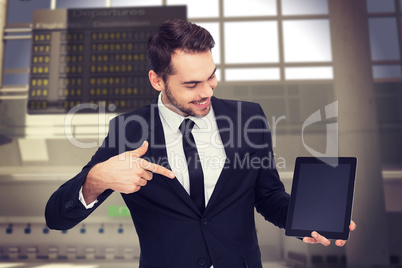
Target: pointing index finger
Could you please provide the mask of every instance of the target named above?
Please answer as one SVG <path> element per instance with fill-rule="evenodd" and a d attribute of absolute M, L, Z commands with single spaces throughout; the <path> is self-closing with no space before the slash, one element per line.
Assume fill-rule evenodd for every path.
<path fill-rule="evenodd" d="M 142 163 L 144 168 L 154 173 L 155 173 L 168 177 L 172 179 L 175 178 L 175 174 L 170 170 L 162 166 L 143 160 Z"/>

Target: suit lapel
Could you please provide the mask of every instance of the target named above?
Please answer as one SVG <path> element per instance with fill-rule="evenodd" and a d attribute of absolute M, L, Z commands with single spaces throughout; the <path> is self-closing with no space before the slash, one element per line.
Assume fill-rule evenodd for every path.
<path fill-rule="evenodd" d="M 205 213 L 207 213 L 216 206 L 215 204 L 220 193 L 224 190 L 225 186 L 230 180 L 231 174 L 233 171 L 233 161 L 236 150 L 236 142 L 238 138 L 237 131 L 235 131 L 237 128 L 237 123 L 236 115 L 231 115 L 231 118 L 227 113 L 224 103 L 218 99 L 213 96 L 212 102 L 217 124 L 223 145 L 224 145 L 226 156 L 226 162 L 219 177 L 207 206 Z"/>
<path fill-rule="evenodd" d="M 148 151 L 147 156 L 156 163 L 161 165 L 166 168 L 171 170 L 168 160 L 167 156 L 166 145 L 162 123 L 160 118 L 158 109 L 157 104 L 152 104 L 150 111 L 150 120 L 147 122 L 150 122 L 149 128 L 150 134 L 149 140 L 150 146 Z M 177 178 L 171 179 L 167 178 L 163 178 L 164 183 L 168 184 L 177 195 L 194 211 L 201 216 L 200 212 L 195 205 L 193 201 L 179 181 L 178 182 Z"/>

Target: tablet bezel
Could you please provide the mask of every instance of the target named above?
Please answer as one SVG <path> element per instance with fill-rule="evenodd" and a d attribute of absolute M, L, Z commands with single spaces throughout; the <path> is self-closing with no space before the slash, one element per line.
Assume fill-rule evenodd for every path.
<path fill-rule="evenodd" d="M 306 237 L 311 237 L 312 231 L 316 231 L 328 239 L 339 239 L 348 240 L 350 231 L 349 227 L 351 220 L 353 201 L 356 172 L 357 164 L 357 157 L 322 157 L 318 158 L 312 157 L 297 157 L 295 165 L 294 172 L 292 187 L 287 219 L 285 235 L 287 236 Z M 306 163 L 311 164 L 317 164 L 328 165 L 328 163 L 335 164 L 333 163 L 345 164 L 349 164 L 351 168 L 349 173 L 348 184 L 347 198 L 346 207 L 344 218 L 344 227 L 342 232 L 331 232 L 323 230 L 317 230 L 313 229 L 307 230 L 303 230 L 293 229 L 292 226 L 293 216 L 295 207 L 295 203 L 297 192 L 297 188 L 299 184 L 300 166 Z"/>

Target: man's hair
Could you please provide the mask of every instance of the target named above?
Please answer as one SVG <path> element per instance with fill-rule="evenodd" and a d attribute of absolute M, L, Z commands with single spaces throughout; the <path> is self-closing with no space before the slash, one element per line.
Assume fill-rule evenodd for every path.
<path fill-rule="evenodd" d="M 177 19 L 172 19 L 164 22 L 156 32 L 149 37 L 148 42 L 148 56 L 150 68 L 153 71 L 166 82 L 168 77 L 174 74 L 175 71 L 171 63 L 171 59 L 176 50 L 181 50 L 186 53 L 194 53 L 210 51 L 214 47 L 215 43 L 213 38 L 207 30 L 193 23 Z"/>

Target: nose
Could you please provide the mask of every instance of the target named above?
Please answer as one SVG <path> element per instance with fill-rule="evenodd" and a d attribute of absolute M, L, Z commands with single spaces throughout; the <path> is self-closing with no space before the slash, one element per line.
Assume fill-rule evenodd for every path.
<path fill-rule="evenodd" d="M 213 96 L 213 92 L 217 84 L 216 82 L 212 81 L 207 81 L 202 83 L 202 86 L 200 90 L 200 97 L 203 98 L 208 98 Z"/>

